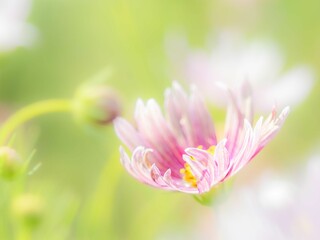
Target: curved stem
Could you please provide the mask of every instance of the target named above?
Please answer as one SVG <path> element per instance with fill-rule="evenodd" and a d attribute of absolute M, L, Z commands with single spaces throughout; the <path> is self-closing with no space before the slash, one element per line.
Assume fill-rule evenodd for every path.
<path fill-rule="evenodd" d="M 35 117 L 49 113 L 56 112 L 67 112 L 71 110 L 71 100 L 58 100 L 54 99 L 52 100 L 47 100 L 35 103 L 25 107 L 18 111 L 13 115 L 7 119 L 1 127 L 0 132 L 0 146 L 4 145 L 10 136 L 19 126 Z"/>

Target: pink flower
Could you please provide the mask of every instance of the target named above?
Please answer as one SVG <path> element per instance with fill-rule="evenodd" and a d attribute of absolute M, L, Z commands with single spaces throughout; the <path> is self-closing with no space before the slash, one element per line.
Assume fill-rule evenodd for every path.
<path fill-rule="evenodd" d="M 129 173 L 138 180 L 153 187 L 169 190 L 195 194 L 199 194 L 210 191 L 212 187 L 232 176 L 251 160 L 277 133 L 286 119 L 289 111 L 287 106 L 278 117 L 274 109 L 264 122 L 262 116 L 253 127 L 252 122 L 252 105 L 249 86 L 245 83 L 239 95 L 225 88 L 230 97 L 230 106 L 228 112 L 224 138 L 218 142 L 213 122 L 200 94 L 194 86 L 191 90 L 191 94 L 187 95 L 177 83 L 173 83 L 173 87 L 165 92 L 165 117 L 156 101 L 152 99 L 145 104 L 139 99 L 136 105 L 135 115 L 136 127 L 122 118 L 118 118 L 114 121 L 116 133 L 123 142 L 132 152 L 131 159 L 122 147 L 120 147 L 121 157 L 121 162 Z"/>

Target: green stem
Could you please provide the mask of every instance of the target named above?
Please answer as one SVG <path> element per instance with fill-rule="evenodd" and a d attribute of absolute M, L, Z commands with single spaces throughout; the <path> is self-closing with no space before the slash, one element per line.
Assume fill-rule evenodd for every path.
<path fill-rule="evenodd" d="M 19 228 L 18 233 L 17 239 L 20 240 L 31 240 L 32 238 L 32 230 L 28 228 L 25 226 L 20 226 L 20 230 Z"/>
<path fill-rule="evenodd" d="M 56 112 L 67 112 L 71 110 L 71 100 L 58 100 L 54 99 L 52 100 L 47 100 L 35 103 L 25 107 L 18 111 L 7 120 L 2 126 L 0 130 L 0 146 L 5 145 L 7 140 L 10 136 L 19 126 L 35 117 L 49 113 Z"/>
<path fill-rule="evenodd" d="M 116 190 L 122 173 L 122 167 L 120 163 L 117 159 L 118 151 L 116 154 L 112 156 L 108 159 L 101 176 L 99 180 L 95 191 L 92 195 L 87 207 L 84 212 L 84 223 L 86 228 L 90 230 L 85 233 L 92 237 L 96 234 L 101 232 L 103 228 L 108 235 L 111 239 L 116 238 L 113 226 L 113 214 L 116 194 Z"/>

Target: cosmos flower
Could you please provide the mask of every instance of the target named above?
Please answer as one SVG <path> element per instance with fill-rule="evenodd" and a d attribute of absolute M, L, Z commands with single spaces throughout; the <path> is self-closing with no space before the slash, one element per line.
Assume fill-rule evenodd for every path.
<path fill-rule="evenodd" d="M 215 222 L 214 228 L 210 227 L 216 236 L 215 239 L 231 240 L 232 239 L 260 239 L 264 240 L 271 239 L 280 240 L 291 239 L 295 240 L 304 239 L 314 240 L 319 239 L 320 210 L 319 206 L 320 194 L 317 187 L 320 180 L 320 157 L 318 155 L 313 157 L 308 163 L 306 169 L 301 169 L 290 177 L 286 177 L 274 174 L 265 174 L 261 180 L 256 183 L 243 188 L 239 188 L 230 195 L 227 200 L 216 206 L 214 214 Z M 232 229 L 232 231 L 227 230 Z"/>
<path fill-rule="evenodd" d="M 249 84 L 244 84 L 240 92 L 235 93 L 227 89 L 230 99 L 230 105 L 227 115 L 225 135 L 220 141 L 217 137 L 213 122 L 200 94 L 195 87 L 192 87 L 190 95 L 186 94 L 178 83 L 173 83 L 173 87 L 165 92 L 165 117 L 156 101 L 152 99 L 145 104 L 139 99 L 136 105 L 135 116 L 136 125 L 134 126 L 122 118 L 117 118 L 114 122 L 117 135 L 132 152 L 131 159 L 122 147 L 120 148 L 122 164 L 131 175 L 143 183 L 157 188 L 194 194 L 199 194 L 210 191 L 212 187 L 234 175 L 257 155 L 261 150 L 278 132 L 288 115 L 289 107 L 285 108 L 278 117 L 275 109 L 265 121 L 262 116 L 254 126 L 252 122 L 253 116 Z"/>
<path fill-rule="evenodd" d="M 33 42 L 36 35 L 36 31 L 34 27 L 25 22 L 29 14 L 31 5 L 31 0 L 0 0 L 0 52 L 3 52 L 11 50 L 19 46 L 28 46 Z"/>
<path fill-rule="evenodd" d="M 188 82 L 198 85 L 200 89 L 209 101 L 224 107 L 227 102 L 225 95 L 221 93 L 220 88 L 214 83 L 219 82 L 223 82 L 228 86 L 237 88 L 239 84 L 245 80 L 249 80 L 254 89 L 253 98 L 255 109 L 260 112 L 268 112 L 275 101 L 278 107 L 283 107 L 288 105 L 293 106 L 297 105 L 307 96 L 311 89 L 315 78 L 313 70 L 309 67 L 305 65 L 298 65 L 288 70 L 284 71 L 285 59 L 279 48 L 272 42 L 264 40 L 258 40 L 250 42 L 246 42 L 239 33 L 232 31 L 225 31 L 218 35 L 217 39 L 213 45 L 209 47 L 211 51 L 209 55 L 207 50 L 191 50 L 184 38 L 180 37 L 169 37 L 168 45 L 170 57 L 175 66 L 175 70 L 182 79 L 187 79 Z"/>

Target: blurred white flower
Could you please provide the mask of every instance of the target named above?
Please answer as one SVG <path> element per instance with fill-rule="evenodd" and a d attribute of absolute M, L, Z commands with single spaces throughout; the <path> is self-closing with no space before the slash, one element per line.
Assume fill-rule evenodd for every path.
<path fill-rule="evenodd" d="M 19 46 L 29 46 L 34 40 L 36 36 L 36 31 L 34 27 L 25 22 L 29 14 L 31 6 L 31 0 L 0 0 L 0 52 L 9 51 Z"/>
<path fill-rule="evenodd" d="M 254 240 L 258 239 L 265 240 L 298 240 L 303 239 L 314 240 L 319 239 L 320 233 L 320 206 L 319 208 L 320 198 L 319 186 L 320 178 L 320 155 L 309 161 L 307 169 L 302 176 L 295 175 L 291 181 L 277 177 L 271 174 L 266 175 L 257 185 L 235 191 L 229 196 L 228 200 L 215 207 L 215 227 L 211 230 L 215 233 L 216 239 L 230 240 L 237 239 Z"/>
<path fill-rule="evenodd" d="M 254 93 L 254 104 L 258 111 L 269 111 L 274 103 L 280 108 L 287 105 L 293 106 L 299 103 L 307 96 L 311 89 L 314 78 L 314 73 L 307 65 L 300 65 L 286 71 L 284 71 L 285 61 L 282 54 L 275 44 L 267 41 L 246 42 L 240 35 L 233 32 L 225 32 L 220 34 L 215 45 L 211 49 L 210 54 L 203 50 L 190 50 L 188 44 L 185 39 L 176 37 L 170 38 L 168 44 L 170 57 L 180 77 L 199 86 L 208 99 L 223 106 L 226 102 L 226 97 L 221 90 L 216 84 L 216 82 L 223 82 L 231 87 L 235 87 L 245 80 L 247 80 L 253 85 Z"/>

